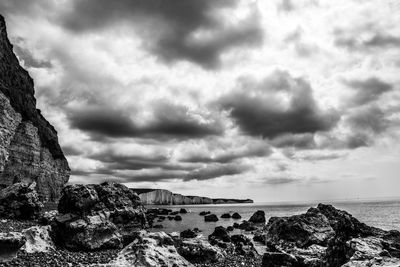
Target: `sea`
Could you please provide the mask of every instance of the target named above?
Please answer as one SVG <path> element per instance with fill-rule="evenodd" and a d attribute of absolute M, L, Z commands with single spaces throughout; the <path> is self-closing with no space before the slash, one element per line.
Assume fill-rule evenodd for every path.
<path fill-rule="evenodd" d="M 248 220 L 255 211 L 262 210 L 265 212 L 267 221 L 272 217 L 290 216 L 305 213 L 311 207 L 316 207 L 318 203 L 289 204 L 261 203 L 253 203 L 249 204 L 237 204 L 199 205 L 147 206 L 149 208 L 167 208 L 175 211 L 183 208 L 187 210 L 188 214 L 180 214 L 183 221 L 176 221 L 167 219 L 162 222 L 154 221 L 154 225 L 160 224 L 164 227 L 161 229 L 153 229 L 153 231 L 163 231 L 168 233 L 175 232 L 180 232 L 187 229 L 197 228 L 201 230 L 201 234 L 204 238 L 211 234 L 216 226 L 231 226 L 235 222 L 239 223 L 243 220 Z M 354 217 L 370 226 L 377 227 L 386 230 L 400 230 L 400 199 L 399 200 L 369 201 L 335 202 L 328 203 L 324 201 L 324 204 L 331 204 L 335 207 L 346 211 L 353 215 Z M 209 211 L 218 216 L 219 221 L 215 222 L 204 222 L 203 216 L 198 215 L 202 211 Z M 239 220 L 220 218 L 222 213 L 228 213 L 238 212 L 243 218 Z"/>

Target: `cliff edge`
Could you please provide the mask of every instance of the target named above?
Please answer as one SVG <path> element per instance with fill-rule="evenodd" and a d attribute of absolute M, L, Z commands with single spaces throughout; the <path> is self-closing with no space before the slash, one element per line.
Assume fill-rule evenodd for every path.
<path fill-rule="evenodd" d="M 36 182 L 39 194 L 47 201 L 53 201 L 58 199 L 63 185 L 69 180 L 70 168 L 58 142 L 57 132 L 54 128 L 42 115 L 40 110 L 36 109 L 36 100 L 34 96 L 34 83 L 28 72 L 21 67 L 17 58 L 13 52 L 13 47 L 7 36 L 5 19 L 0 14 L 0 185 L 7 186 L 19 182 Z"/>

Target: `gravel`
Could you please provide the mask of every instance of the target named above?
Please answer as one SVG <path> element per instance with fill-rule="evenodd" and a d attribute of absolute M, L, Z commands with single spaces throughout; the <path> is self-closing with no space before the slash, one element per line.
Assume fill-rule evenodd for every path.
<path fill-rule="evenodd" d="M 248 257 L 240 255 L 232 254 L 228 254 L 225 259 L 220 262 L 214 263 L 203 263 L 193 264 L 197 267 L 241 267 L 239 266 L 248 267 L 257 267 L 261 266 L 262 260 L 262 256 L 252 257 Z"/>

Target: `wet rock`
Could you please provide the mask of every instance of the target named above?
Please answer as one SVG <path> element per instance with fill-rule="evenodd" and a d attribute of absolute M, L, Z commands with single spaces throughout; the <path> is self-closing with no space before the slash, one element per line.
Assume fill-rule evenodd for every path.
<path fill-rule="evenodd" d="M 239 229 L 238 228 L 240 227 L 239 223 L 235 223 L 233 224 L 233 228 Z"/>
<path fill-rule="evenodd" d="M 239 235 L 232 235 L 231 237 L 231 241 L 235 248 L 235 252 L 240 255 L 252 256 L 256 256 L 258 254 L 256 250 L 255 249 L 253 244 L 249 238 L 241 234 Z"/>
<path fill-rule="evenodd" d="M 174 218 L 175 221 L 182 221 L 182 217 L 180 215 L 176 215 Z"/>
<path fill-rule="evenodd" d="M 232 232 L 234 229 L 234 227 L 232 226 L 228 226 L 227 229 L 228 232 Z"/>
<path fill-rule="evenodd" d="M 197 235 L 196 231 L 190 229 L 186 229 L 188 230 L 185 230 L 180 233 L 180 237 L 183 238 L 195 238 Z"/>
<path fill-rule="evenodd" d="M 0 261 L 9 259 L 15 256 L 19 249 L 25 244 L 26 240 L 25 236 L 21 233 L 17 232 L 10 232 L 8 233 L 0 233 Z"/>
<path fill-rule="evenodd" d="M 236 212 L 234 213 L 233 213 L 231 217 L 234 219 L 241 219 L 242 218 L 240 214 Z"/>
<path fill-rule="evenodd" d="M 229 213 L 225 213 L 221 215 L 221 218 L 231 218 L 231 215 Z"/>
<path fill-rule="evenodd" d="M 220 240 L 224 242 L 230 242 L 231 240 L 231 239 L 225 227 L 221 226 L 219 226 L 215 228 L 214 232 L 210 235 L 209 235 L 208 239 L 212 245 L 215 240 Z"/>
<path fill-rule="evenodd" d="M 179 211 L 172 211 L 174 212 L 170 212 L 169 215 L 173 215 L 171 216 L 179 214 Z"/>
<path fill-rule="evenodd" d="M 153 228 L 156 229 L 162 229 L 163 227 L 163 225 L 159 224 L 158 225 L 154 225 Z"/>
<path fill-rule="evenodd" d="M 34 226 L 24 230 L 22 232 L 26 239 L 26 243 L 24 245 L 21 250 L 22 250 L 28 253 L 36 253 L 40 252 L 44 253 L 55 250 L 55 246 L 52 239 L 50 235 L 51 227 L 47 225 L 48 226 Z"/>
<path fill-rule="evenodd" d="M 5 188 L 0 191 L 0 217 L 28 220 L 38 218 L 42 212 L 43 206 L 42 202 L 39 200 L 39 196 L 35 188 L 37 184 L 33 182 L 32 184 L 22 183 L 16 183 Z"/>
<path fill-rule="evenodd" d="M 207 222 L 214 222 L 218 221 L 218 217 L 214 214 L 208 214 L 210 215 L 205 215 L 204 217 L 204 221 Z"/>
<path fill-rule="evenodd" d="M 205 240 L 196 238 L 192 239 L 184 239 L 177 247 L 178 253 L 184 257 L 184 258 L 193 263 L 200 263 L 215 262 L 220 261 L 224 259 L 226 254 L 222 250 L 217 247 L 213 246 Z"/>
<path fill-rule="evenodd" d="M 107 266 L 117 267 L 118 266 L 154 266 L 177 267 L 177 266 L 188 267 L 194 266 L 178 253 L 174 245 L 174 242 L 172 238 L 163 232 L 149 233 L 141 231 L 134 234 L 133 242 L 128 245 L 118 254 L 117 259 L 108 264 Z"/>
<path fill-rule="evenodd" d="M 209 211 L 203 211 L 199 213 L 200 216 L 204 216 L 212 213 Z"/>
<path fill-rule="evenodd" d="M 188 213 L 188 211 L 186 209 L 182 208 L 181 208 L 179 212 L 179 213 L 184 214 Z"/>
<path fill-rule="evenodd" d="M 249 222 L 256 223 L 264 223 L 266 222 L 265 213 L 264 211 L 260 210 L 257 211 L 253 214 L 249 220 Z"/>
<path fill-rule="evenodd" d="M 247 221 L 244 220 L 237 228 L 238 228 L 242 230 L 248 231 L 252 231 L 257 230 L 257 228 L 254 224 L 254 223 Z"/>

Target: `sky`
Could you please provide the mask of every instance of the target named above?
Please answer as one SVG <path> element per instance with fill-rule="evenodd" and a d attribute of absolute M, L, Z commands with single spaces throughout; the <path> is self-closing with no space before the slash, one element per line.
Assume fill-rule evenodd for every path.
<path fill-rule="evenodd" d="M 94 183 L 114 181 L 138 188 L 164 188 L 180 194 L 233 198 L 251 198 L 258 202 L 335 200 L 400 197 L 400 74 L 400 2 L 395 0 L 338 0 L 334 1 L 302 0 L 113 0 L 0 0 L 0 12 L 6 19 L 9 37 L 22 66 L 27 69 L 34 80 L 38 108 L 57 130 L 60 143 L 71 167 L 70 183 Z"/>

